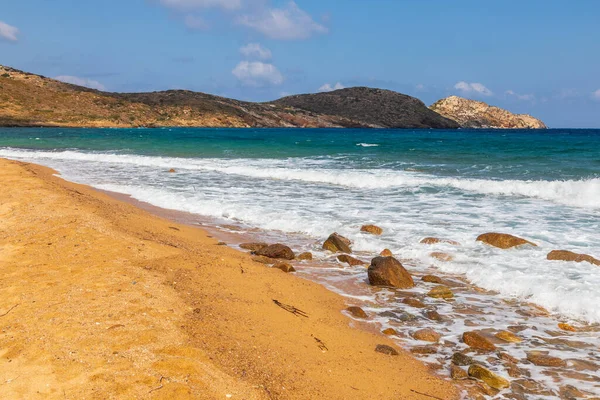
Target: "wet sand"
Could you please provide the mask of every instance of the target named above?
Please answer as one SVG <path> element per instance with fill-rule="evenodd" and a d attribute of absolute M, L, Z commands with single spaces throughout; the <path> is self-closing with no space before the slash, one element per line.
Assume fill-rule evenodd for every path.
<path fill-rule="evenodd" d="M 249 255 L 219 244 L 203 230 L 166 220 L 82 185 L 72 184 L 52 175 L 52 169 L 0 159 L 0 293 L 0 398 L 110 399 L 115 398 L 222 399 L 404 399 L 457 398 L 457 390 L 452 383 L 433 376 L 426 366 L 401 350 L 399 356 L 389 356 L 373 351 L 379 343 L 398 347 L 381 334 L 353 328 L 354 322 L 340 312 L 347 306 L 344 299 L 317 284 L 252 261 Z M 296 316 L 273 303 L 273 299 L 304 311 L 309 317 Z"/>

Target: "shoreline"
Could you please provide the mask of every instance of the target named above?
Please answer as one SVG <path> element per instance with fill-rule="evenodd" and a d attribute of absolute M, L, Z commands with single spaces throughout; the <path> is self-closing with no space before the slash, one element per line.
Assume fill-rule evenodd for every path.
<path fill-rule="evenodd" d="M 249 255 L 218 244 L 202 229 L 166 220 L 85 185 L 74 184 L 53 175 L 55 171 L 42 166 L 0 159 L 2 180 L 9 189 L 0 194 L 0 262 L 9 278 L 2 289 L 7 293 L 0 314 L 17 304 L 0 319 L 8 349 L 0 360 L 1 394 L 6 398 L 32 395 L 47 398 L 115 398 L 120 397 L 165 398 L 242 398 L 246 399 L 371 398 L 423 399 L 430 395 L 449 400 L 458 396 L 457 386 L 432 374 L 424 364 L 400 348 L 398 356 L 388 356 L 373 351 L 378 344 L 397 345 L 385 336 L 350 327 L 356 322 L 342 314 L 346 300 L 322 286 L 251 261 Z M 308 319 L 293 315 L 272 303 L 274 299 L 308 313 Z"/>

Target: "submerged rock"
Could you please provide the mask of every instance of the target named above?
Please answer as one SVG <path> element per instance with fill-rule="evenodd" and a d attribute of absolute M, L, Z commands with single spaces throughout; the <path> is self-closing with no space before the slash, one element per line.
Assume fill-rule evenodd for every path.
<path fill-rule="evenodd" d="M 416 346 L 411 348 L 410 351 L 411 353 L 416 354 L 426 355 L 429 354 L 435 354 L 437 353 L 437 349 L 435 346 L 431 345 L 426 345 L 428 346 Z"/>
<path fill-rule="evenodd" d="M 442 278 L 439 277 L 434 275 L 426 275 L 421 278 L 422 281 L 430 283 L 443 284 L 443 282 Z"/>
<path fill-rule="evenodd" d="M 585 254 L 580 254 L 565 250 L 554 250 L 547 254 L 547 259 L 550 260 L 571 261 L 574 262 L 586 262 L 590 263 L 594 265 L 600 266 L 600 260 L 597 259 L 589 255 Z"/>
<path fill-rule="evenodd" d="M 497 247 L 502 249 L 506 249 L 527 244 L 538 247 L 537 245 L 529 241 L 509 234 L 497 233 L 486 233 L 477 237 L 476 241 L 480 241 L 492 246 Z"/>
<path fill-rule="evenodd" d="M 295 258 L 298 260 L 304 260 L 308 261 L 313 260 L 313 256 L 311 252 L 304 252 L 300 254 Z"/>
<path fill-rule="evenodd" d="M 559 329 L 566 331 L 575 332 L 578 330 L 573 326 L 569 324 L 565 323 L 559 323 L 558 325 Z"/>
<path fill-rule="evenodd" d="M 375 225 L 363 225 L 360 230 L 363 232 L 369 233 L 375 235 L 380 235 L 383 233 L 383 229 Z"/>
<path fill-rule="evenodd" d="M 496 350 L 496 346 L 488 339 L 481 334 L 477 332 L 473 331 L 468 331 L 463 333 L 463 337 L 462 338 L 464 343 L 473 348 L 476 349 L 488 351 L 492 351 Z"/>
<path fill-rule="evenodd" d="M 436 259 L 440 261 L 446 262 L 450 262 L 454 260 L 454 257 L 451 255 L 446 253 L 440 252 L 433 252 L 429 254 L 431 257 Z"/>
<path fill-rule="evenodd" d="M 342 255 L 337 256 L 337 260 L 343 263 L 345 263 L 351 266 L 363 265 L 366 263 L 354 257 L 353 257 L 346 254 L 342 254 Z"/>
<path fill-rule="evenodd" d="M 281 244 L 273 244 L 259 249 L 255 251 L 256 255 L 272 258 L 291 260 L 295 258 L 295 254 L 288 246 Z"/>
<path fill-rule="evenodd" d="M 566 366 L 566 362 L 558 357 L 549 356 L 548 352 L 536 351 L 527 352 L 527 360 L 534 364 L 538 366 L 551 367 L 562 367 Z"/>
<path fill-rule="evenodd" d="M 431 237 L 426 237 L 420 241 L 420 243 L 425 244 L 432 244 L 443 243 L 450 244 L 456 246 L 462 245 L 458 242 L 452 240 L 439 238 Z"/>
<path fill-rule="evenodd" d="M 282 262 L 278 263 L 277 263 L 272 267 L 274 268 L 282 270 L 284 272 L 288 273 L 292 272 L 296 272 L 295 268 L 290 264 Z"/>
<path fill-rule="evenodd" d="M 517 343 L 522 342 L 522 339 L 513 333 L 509 331 L 501 331 L 497 333 L 496 333 L 495 337 L 506 342 L 513 343 Z"/>
<path fill-rule="evenodd" d="M 402 303 L 405 304 L 406 304 L 412 307 L 419 308 L 425 308 L 426 306 L 422 301 L 414 297 L 407 297 L 403 299 L 402 298 Z"/>
<path fill-rule="evenodd" d="M 433 288 L 428 292 L 427 296 L 434 298 L 436 298 L 449 299 L 454 297 L 454 295 L 450 288 L 447 288 L 449 287 L 442 285 L 440 285 Z"/>
<path fill-rule="evenodd" d="M 351 241 L 348 239 L 336 233 L 332 233 L 328 238 L 323 244 L 323 249 L 333 252 L 352 253 L 351 246 Z"/>
<path fill-rule="evenodd" d="M 254 242 L 250 243 L 243 243 L 238 246 L 241 248 L 247 250 L 253 251 L 257 251 L 264 248 L 268 246 L 268 244 L 267 243 L 259 242 Z"/>
<path fill-rule="evenodd" d="M 387 345 L 381 344 L 380 344 L 376 346 L 375 351 L 381 353 L 388 355 L 396 356 L 399 355 L 398 351 L 392 347 Z"/>
<path fill-rule="evenodd" d="M 502 389 L 507 388 L 511 385 L 508 380 L 504 378 L 477 364 L 472 364 L 468 370 L 468 375 L 476 379 L 478 379 L 484 382 L 491 387 L 495 389 L 501 390 Z"/>
<path fill-rule="evenodd" d="M 364 319 L 368 318 L 368 316 L 364 310 L 360 307 L 356 306 L 351 306 L 346 309 L 353 317 L 358 318 Z"/>
<path fill-rule="evenodd" d="M 414 287 L 414 282 L 411 276 L 398 260 L 392 257 L 377 257 L 372 260 L 368 270 L 369 284 L 376 286 L 389 286 L 403 289 Z"/>

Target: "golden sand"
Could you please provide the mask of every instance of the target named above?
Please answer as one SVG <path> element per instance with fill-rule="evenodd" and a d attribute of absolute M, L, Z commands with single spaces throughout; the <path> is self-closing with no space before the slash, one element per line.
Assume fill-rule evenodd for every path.
<path fill-rule="evenodd" d="M 456 399 L 455 386 L 432 375 L 425 366 L 401 350 L 399 356 L 389 356 L 373 351 L 378 344 L 395 345 L 383 335 L 360 328 L 340 311 L 347 307 L 343 298 L 314 283 L 252 261 L 248 255 L 218 244 L 204 231 L 162 219 L 85 186 L 64 182 L 48 168 L 0 159 L 0 399 L 36 399 L 372 399 Z M 304 311 L 309 317 L 297 316 L 276 305 L 273 299 Z"/>

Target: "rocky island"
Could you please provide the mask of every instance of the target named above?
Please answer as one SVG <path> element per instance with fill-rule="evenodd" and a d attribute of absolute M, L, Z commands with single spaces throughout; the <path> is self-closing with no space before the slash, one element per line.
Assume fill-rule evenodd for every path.
<path fill-rule="evenodd" d="M 516 129 L 543 129 L 547 128 L 543 121 L 526 114 L 514 114 L 508 111 L 495 106 L 491 106 L 483 102 L 463 98 L 456 96 L 451 96 L 440 100 L 431 105 L 429 108 L 437 113 L 457 122 L 463 128 L 493 128 Z"/>

